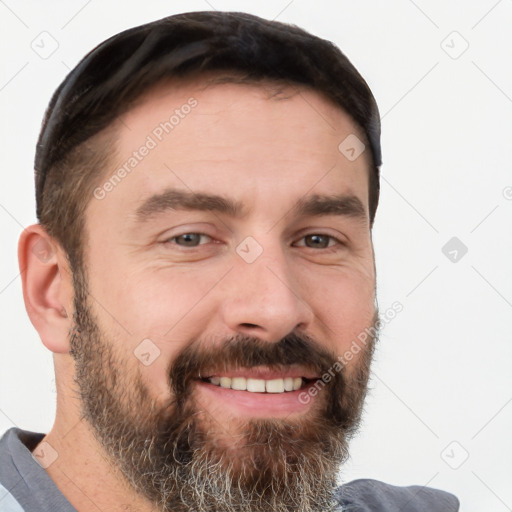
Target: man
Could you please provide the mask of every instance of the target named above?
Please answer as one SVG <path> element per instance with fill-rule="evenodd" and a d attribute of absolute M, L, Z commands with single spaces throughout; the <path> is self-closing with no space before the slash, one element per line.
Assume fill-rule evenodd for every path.
<path fill-rule="evenodd" d="M 376 103 L 364 80 L 337 47 L 298 28 L 241 13 L 201 12 L 174 16 L 118 34 L 89 53 L 57 89 L 45 117 L 36 153 L 37 224 L 29 227 L 20 236 L 19 255 L 26 309 L 45 346 L 54 353 L 58 411 L 53 429 L 46 435 L 11 428 L 0 441 L 0 511 L 278 511 L 457 511 L 458 500 L 448 493 L 420 487 L 400 488 L 365 479 L 336 487 L 337 476 L 360 418 L 379 321 L 375 290 L 375 266 L 371 233 L 379 196 L 380 124 Z"/>

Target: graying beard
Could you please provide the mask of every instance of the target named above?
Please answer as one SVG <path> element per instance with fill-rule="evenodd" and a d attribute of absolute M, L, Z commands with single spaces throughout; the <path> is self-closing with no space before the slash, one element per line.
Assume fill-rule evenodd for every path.
<path fill-rule="evenodd" d="M 232 474 L 232 463 L 226 471 L 218 466 L 210 466 L 207 460 L 198 459 L 190 469 L 190 478 L 187 486 L 185 496 L 181 496 L 184 505 L 183 512 L 199 511 L 248 512 L 321 512 L 329 510 L 332 500 L 332 482 L 327 475 L 332 474 L 332 461 L 324 461 L 320 464 L 316 463 L 313 471 L 306 459 L 299 461 L 298 471 L 290 472 L 285 482 L 279 483 L 279 489 L 272 482 L 264 496 L 251 493 L 237 485 L 229 475 Z M 173 503 L 169 508 L 163 503 L 163 511 L 177 510 Z M 314 475 L 322 475 L 319 479 Z"/>
<path fill-rule="evenodd" d="M 224 452 L 214 451 L 203 441 L 191 447 L 188 460 L 180 460 L 180 456 L 164 459 L 162 455 L 161 439 L 147 427 L 148 420 L 155 417 L 157 406 L 144 387 L 136 386 L 129 391 L 122 383 L 122 376 L 119 372 L 124 362 L 117 358 L 108 344 L 101 342 L 100 333 L 87 308 L 81 307 L 79 299 L 75 312 L 75 327 L 71 333 L 72 354 L 76 365 L 77 394 L 82 404 L 82 413 L 98 442 L 110 457 L 112 469 L 123 477 L 142 495 L 153 501 L 161 512 L 325 512 L 333 510 L 333 497 L 338 469 L 348 455 L 348 429 L 344 435 L 329 435 L 319 444 L 294 454 L 293 468 L 287 465 L 290 446 L 284 430 L 277 428 L 265 431 L 271 449 L 267 447 L 266 458 L 271 470 L 281 465 L 275 479 L 267 478 L 266 485 L 244 485 L 251 467 L 242 465 L 242 472 L 235 468 L 233 458 Z M 167 437 L 171 450 L 165 449 L 165 453 L 180 454 L 180 441 L 199 433 L 207 441 L 209 433 L 197 431 L 193 414 L 184 416 L 184 423 L 177 428 L 175 436 Z M 368 350 L 368 359 L 362 367 L 362 376 L 350 384 L 359 389 L 351 399 L 356 403 L 362 403 L 371 354 Z M 130 404 L 146 404 L 143 411 L 136 411 L 137 417 L 130 418 Z M 265 436 L 257 434 L 256 439 L 264 440 Z M 248 456 L 246 463 L 254 462 Z M 268 460 L 269 452 L 274 457 Z"/>
<path fill-rule="evenodd" d="M 288 453 L 282 448 L 275 453 L 275 461 L 283 461 L 279 473 L 283 478 L 276 480 L 271 480 L 268 486 L 260 490 L 248 489 L 241 484 L 244 478 L 244 473 L 236 477 L 237 471 L 232 458 L 223 456 L 216 460 L 203 446 L 195 452 L 190 463 L 186 465 L 165 465 L 159 473 L 147 474 L 143 482 L 136 482 L 131 479 L 132 485 L 147 494 L 148 487 L 157 490 L 155 494 L 160 497 L 155 504 L 161 512 L 314 512 L 325 512 L 333 509 L 333 495 L 338 467 L 346 455 L 346 449 L 342 441 L 331 443 L 332 451 L 327 454 L 317 452 L 301 454 L 293 468 L 287 468 L 286 458 Z M 133 446 L 126 446 L 116 452 L 116 458 L 124 473 L 133 476 Z M 150 461 L 152 457 L 150 445 L 140 455 L 141 460 Z M 276 431 L 275 436 L 281 435 Z"/>
<path fill-rule="evenodd" d="M 333 497 L 337 473 L 342 463 L 348 455 L 347 438 L 330 435 L 326 445 L 301 450 L 299 455 L 294 454 L 293 465 L 288 464 L 287 435 L 284 429 L 266 427 L 266 431 L 256 430 L 250 438 L 246 432 L 240 436 L 242 442 L 241 450 L 255 439 L 267 439 L 272 448 L 264 451 L 265 469 L 277 477 L 269 480 L 263 487 L 256 482 L 251 486 L 243 485 L 248 472 L 255 470 L 253 460 L 249 455 L 239 468 L 235 468 L 234 458 L 228 451 L 216 449 L 212 451 L 208 443 L 200 442 L 193 451 L 189 461 L 181 464 L 177 455 L 170 460 L 162 460 L 158 452 L 158 440 L 155 436 L 133 432 L 134 419 L 124 418 L 114 424 L 108 420 L 114 412 L 110 406 L 109 410 L 88 411 L 94 415 L 94 434 L 109 455 L 114 469 L 122 474 L 138 492 L 152 500 L 160 512 L 325 512 L 333 510 Z M 186 415 L 189 419 L 170 442 L 170 448 L 165 452 L 176 454 L 179 450 L 180 441 L 198 433 L 190 424 L 194 417 Z M 135 401 L 144 400 L 144 389 L 138 387 Z M 149 418 L 156 405 L 150 399 L 147 414 Z M 199 432 L 201 439 L 210 439 L 210 432 Z M 143 437 L 145 441 L 143 446 L 137 441 Z M 270 451 L 273 456 L 272 460 L 268 459 Z"/>

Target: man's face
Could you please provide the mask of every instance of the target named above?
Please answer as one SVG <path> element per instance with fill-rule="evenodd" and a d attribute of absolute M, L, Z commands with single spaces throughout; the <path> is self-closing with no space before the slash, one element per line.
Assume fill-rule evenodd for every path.
<path fill-rule="evenodd" d="M 348 160 L 337 148 L 342 140 L 361 131 L 346 114 L 314 92 L 304 90 L 280 99 L 270 98 L 262 87 L 228 84 L 205 88 L 188 84 L 180 87 L 159 87 L 121 119 L 115 162 L 86 209 L 86 276 L 76 277 L 74 352 L 84 412 L 98 440 L 134 487 L 166 510 L 237 510 L 242 502 L 251 510 L 287 510 L 293 499 L 296 511 L 325 506 L 338 467 L 346 455 L 346 439 L 357 423 L 366 385 L 372 342 L 342 369 L 334 363 L 360 334 L 376 322 L 374 263 L 368 212 L 368 156 Z M 328 369 L 334 376 L 320 386 L 316 383 Z M 111 187 L 104 183 L 122 167 Z"/>

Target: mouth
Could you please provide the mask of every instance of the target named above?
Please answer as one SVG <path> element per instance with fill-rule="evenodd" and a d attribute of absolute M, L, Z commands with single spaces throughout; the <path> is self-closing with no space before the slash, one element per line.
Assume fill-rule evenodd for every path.
<path fill-rule="evenodd" d="M 201 381 L 226 389 L 231 389 L 241 391 L 246 391 L 252 393 L 284 393 L 296 391 L 301 389 L 314 380 L 303 377 L 285 377 L 269 379 L 223 376 L 216 375 L 211 377 L 201 378 Z"/>
<path fill-rule="evenodd" d="M 308 396 L 307 401 L 301 397 L 320 378 L 306 370 L 298 368 L 278 370 L 273 370 L 263 367 L 258 368 L 230 370 L 216 372 L 212 371 L 200 372 L 208 376 L 202 376 L 196 379 L 199 389 L 205 399 L 203 403 L 204 407 L 208 409 L 215 408 L 223 411 L 230 410 L 238 416 L 265 417 L 272 417 L 287 416 L 293 413 L 305 412 L 315 397 Z"/>

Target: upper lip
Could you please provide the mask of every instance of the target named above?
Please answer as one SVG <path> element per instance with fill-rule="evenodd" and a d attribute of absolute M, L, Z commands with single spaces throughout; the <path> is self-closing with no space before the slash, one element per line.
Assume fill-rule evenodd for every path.
<path fill-rule="evenodd" d="M 229 378 L 239 377 L 268 380 L 278 379 L 303 377 L 307 379 L 315 379 L 319 377 L 316 374 L 306 368 L 295 366 L 284 367 L 281 369 L 270 369 L 269 367 L 261 366 L 257 367 L 219 370 L 209 370 L 201 371 L 201 378 L 208 378 L 216 376 L 221 377 L 231 377 Z"/>

